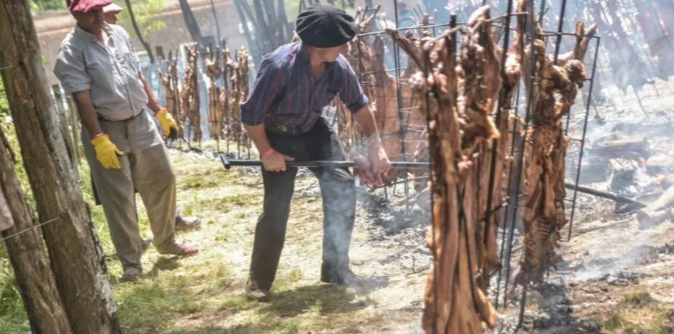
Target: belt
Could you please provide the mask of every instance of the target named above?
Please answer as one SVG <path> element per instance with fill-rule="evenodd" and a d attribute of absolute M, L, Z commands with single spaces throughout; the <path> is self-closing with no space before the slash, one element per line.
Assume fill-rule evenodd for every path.
<path fill-rule="evenodd" d="M 265 129 L 271 132 L 279 134 L 292 135 L 301 135 L 310 133 L 316 130 L 319 125 L 323 122 L 325 122 L 324 118 L 320 117 L 311 128 L 307 131 L 300 131 L 298 127 L 290 127 L 280 122 L 273 117 L 268 117 L 265 123 Z"/>
<path fill-rule="evenodd" d="M 99 113 L 97 111 L 97 118 L 99 121 L 114 122 L 125 122 L 134 119 L 143 113 L 144 109 L 140 109 L 142 110 L 135 115 L 123 120 L 114 120 L 108 119 L 103 116 Z"/>

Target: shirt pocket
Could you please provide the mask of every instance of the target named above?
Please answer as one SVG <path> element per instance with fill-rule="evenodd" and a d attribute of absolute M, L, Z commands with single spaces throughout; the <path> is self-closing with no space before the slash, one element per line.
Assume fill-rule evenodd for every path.
<path fill-rule="evenodd" d="M 121 71 L 125 74 L 134 77 L 138 74 L 140 70 L 134 54 L 130 52 L 123 52 L 118 55 L 118 60 L 121 67 Z"/>

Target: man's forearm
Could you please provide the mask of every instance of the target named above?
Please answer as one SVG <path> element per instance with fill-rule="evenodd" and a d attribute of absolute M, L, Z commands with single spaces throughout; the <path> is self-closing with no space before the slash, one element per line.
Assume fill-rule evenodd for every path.
<path fill-rule="evenodd" d="M 368 105 L 353 114 L 356 121 L 360 126 L 363 133 L 369 140 L 379 140 L 379 134 L 374 115 Z"/>
<path fill-rule="evenodd" d="M 261 154 L 268 151 L 272 148 L 267 137 L 264 124 L 256 125 L 253 126 L 244 124 L 244 127 L 247 131 L 251 139 L 254 143 L 257 148 L 259 153 Z"/>
<path fill-rule="evenodd" d="M 158 101 L 155 96 L 151 86 L 147 80 L 142 73 L 139 73 L 139 77 L 143 84 L 144 88 L 144 90 L 148 98 L 148 102 L 147 106 L 156 114 L 157 113 L 161 110 L 161 107 Z"/>
<path fill-rule="evenodd" d="M 102 133 L 91 97 L 90 90 L 79 92 L 73 94 L 80 117 L 82 123 L 86 128 L 92 138 Z"/>

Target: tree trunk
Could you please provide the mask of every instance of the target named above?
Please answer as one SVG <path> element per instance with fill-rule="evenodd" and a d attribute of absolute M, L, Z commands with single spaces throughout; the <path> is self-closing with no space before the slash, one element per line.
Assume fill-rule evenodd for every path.
<path fill-rule="evenodd" d="M 135 32 L 139 40 L 145 49 L 147 53 L 150 60 L 150 63 L 154 63 L 154 56 L 150 45 L 145 40 L 143 36 L 137 23 L 133 9 L 130 0 L 125 0 L 126 5 L 129 12 L 131 22 Z"/>
<path fill-rule="evenodd" d="M 210 0 L 210 3 L 213 16 L 216 27 L 217 37 L 217 46 L 222 46 L 222 40 L 220 28 L 219 21 L 215 7 L 213 0 Z"/>
<path fill-rule="evenodd" d="M 290 42 L 292 38 L 292 33 L 293 29 L 289 23 L 287 18 L 285 5 L 284 4 L 284 0 L 277 0 L 278 20 L 279 20 L 278 24 L 278 28 L 280 39 L 282 42 L 282 44 Z"/>
<path fill-rule="evenodd" d="M 264 54 L 262 52 L 262 48 L 259 42 L 259 39 L 253 39 L 253 36 L 248 26 L 249 19 L 251 22 L 254 27 L 255 25 L 254 18 L 250 16 L 247 17 L 241 0 L 233 0 L 240 20 L 243 28 L 244 34 L 248 43 L 253 60 L 258 69 L 260 65 L 260 60 Z"/>
<path fill-rule="evenodd" d="M 38 334 L 68 334 L 72 331 L 58 293 L 54 277 L 43 252 L 39 231 L 35 229 L 6 240 L 7 249 L 21 295 L 34 333 Z M 28 207 L 24 199 L 24 194 L 14 172 L 9 153 L 4 147 L 0 147 L 0 225 L 13 222 L 14 227 L 8 229 L 2 232 L 3 238 L 34 226 Z"/>
<path fill-rule="evenodd" d="M 202 37 L 198 23 L 195 18 L 190 6 L 187 0 L 179 0 L 181 9 L 185 23 L 192 38 L 199 46 L 202 42 Z"/>
<path fill-rule="evenodd" d="M 267 17 L 266 23 L 269 30 L 271 40 L 273 47 L 279 46 L 278 42 L 279 38 L 279 32 L 280 31 L 276 30 L 277 26 L 277 21 L 276 17 L 277 13 L 274 4 L 274 0 L 264 0 L 264 10 Z"/>
<path fill-rule="evenodd" d="M 58 290 L 74 333 L 79 334 L 98 334 L 121 333 L 116 315 L 116 308 L 101 251 L 94 246 L 95 235 L 91 227 L 89 216 L 66 151 L 64 139 L 59 129 L 58 118 L 50 98 L 48 85 L 41 58 L 41 53 L 35 29 L 27 0 L 0 0 L 0 67 L 6 68 L 1 72 L 20 144 L 25 166 L 34 195 L 40 220 L 58 219 L 58 221 L 44 226 L 43 230 Z"/>
<path fill-rule="evenodd" d="M 257 24 L 255 27 L 258 32 L 258 37 L 262 37 L 259 40 L 264 41 L 265 53 L 271 52 L 275 48 L 273 38 L 267 21 L 264 14 L 263 7 L 261 0 L 253 0 L 253 1 Z M 244 8 L 248 5 L 247 1 L 242 1 Z"/>

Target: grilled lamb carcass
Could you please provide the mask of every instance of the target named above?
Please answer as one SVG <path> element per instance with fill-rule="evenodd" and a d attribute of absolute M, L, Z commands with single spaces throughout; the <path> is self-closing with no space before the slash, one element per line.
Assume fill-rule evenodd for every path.
<path fill-rule="evenodd" d="M 423 57 L 432 64 L 432 72 L 425 74 L 421 72 L 414 75 L 411 81 L 420 99 L 420 110 L 430 118 L 429 135 L 429 155 L 433 161 L 433 178 L 432 191 L 434 198 L 433 215 L 434 233 L 429 236 L 428 244 L 435 256 L 434 267 L 427 280 L 422 328 L 428 333 L 483 333 L 485 328 L 495 328 L 498 318 L 496 311 L 486 297 L 486 291 L 480 281 L 485 262 L 496 257 L 496 240 L 484 240 L 486 224 L 482 221 L 487 211 L 488 177 L 481 166 L 491 158 L 491 140 L 499 136 L 488 113 L 477 107 L 491 105 L 500 84 L 498 60 L 494 51 L 494 41 L 484 36 L 491 33 L 488 22 L 489 12 L 483 9 L 476 16 L 461 44 L 461 63 L 458 67 L 454 35 L 445 34 L 425 44 Z M 475 72 L 465 77 L 459 77 L 469 69 Z M 493 82 L 483 82 L 486 77 L 496 78 Z M 496 67 L 487 62 L 496 61 Z M 496 71 L 495 75 L 490 75 L 489 71 Z"/>
<path fill-rule="evenodd" d="M 516 284 L 523 285 L 542 282 L 545 273 L 549 267 L 554 266 L 559 257 L 555 252 L 560 246 L 560 230 L 566 225 L 565 208 L 565 155 L 569 140 L 564 133 L 561 119 L 574 103 L 578 91 L 586 79 L 585 69 L 581 59 L 564 59 L 564 67 L 554 65 L 552 57 L 546 54 L 545 43 L 541 39 L 534 41 L 534 49 L 527 48 L 525 55 L 527 62 L 536 61 L 538 85 L 526 89 L 534 89 L 535 100 L 532 115 L 533 128 L 528 135 L 528 140 L 525 150 L 527 161 L 525 188 L 526 196 L 523 211 L 523 221 L 525 229 L 524 252 L 513 280 Z M 583 24 L 578 24 L 576 50 L 582 50 Z M 579 58 L 586 52 L 574 52 Z M 557 101 L 556 95 L 561 96 Z"/>

